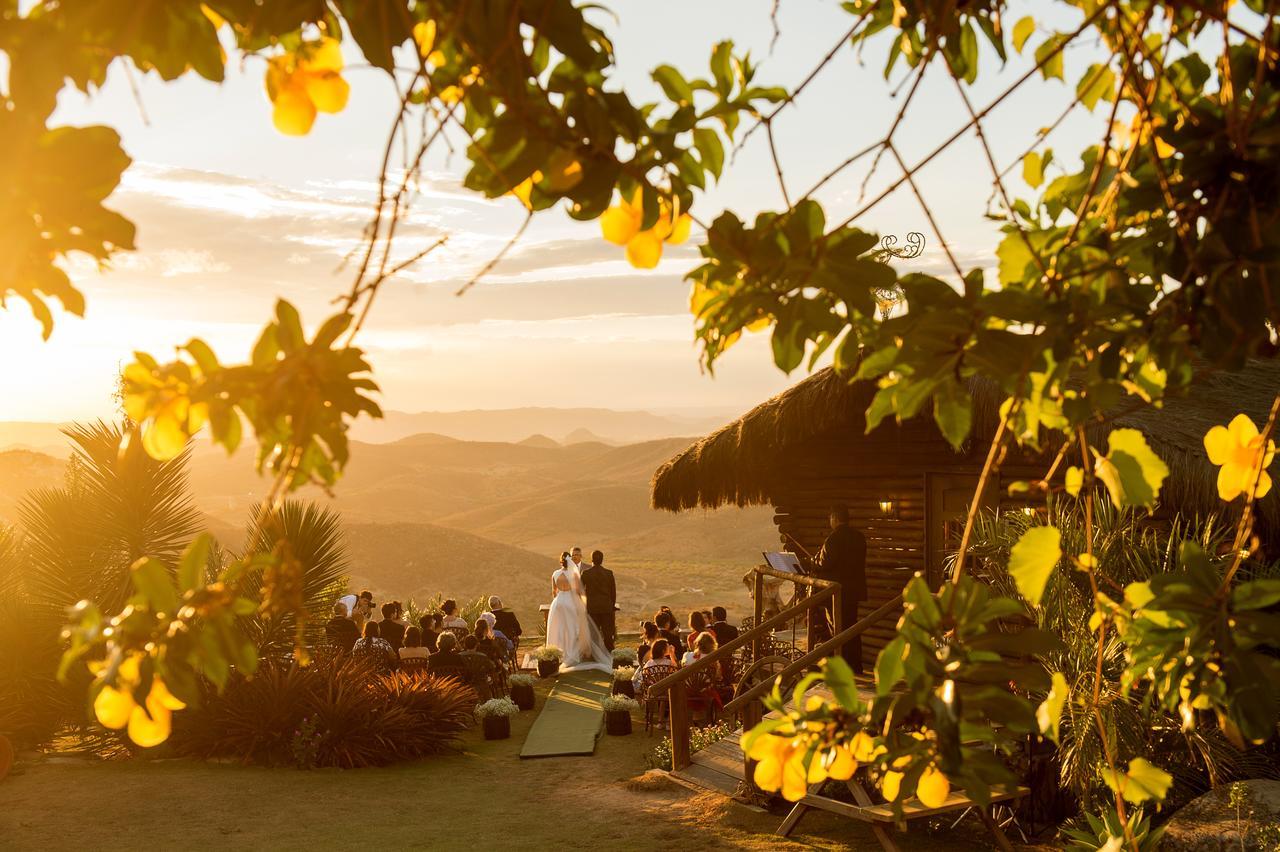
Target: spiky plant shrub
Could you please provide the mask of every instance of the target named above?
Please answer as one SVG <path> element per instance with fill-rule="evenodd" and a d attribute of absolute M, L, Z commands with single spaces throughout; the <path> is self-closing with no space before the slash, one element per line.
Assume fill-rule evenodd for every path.
<path fill-rule="evenodd" d="M 302 638 L 304 645 L 314 648 L 322 644 L 324 623 L 329 618 L 334 601 L 346 592 L 349 560 L 341 528 L 341 517 L 337 512 L 310 502 L 290 500 L 285 502 L 278 513 L 269 520 L 258 505 L 251 514 L 246 537 L 246 552 L 270 552 L 285 539 L 292 554 L 302 565 L 302 607 L 306 614 Z M 248 628 L 263 657 L 284 655 L 294 647 L 296 618 L 290 613 L 279 617 L 258 616 L 248 622 Z M 262 574 L 253 573 L 246 578 L 243 591 L 250 597 L 261 597 Z"/>
<path fill-rule="evenodd" d="M 447 750 L 468 723 L 476 693 L 451 679 L 403 674 L 376 676 L 366 662 L 341 658 L 325 658 L 306 668 L 275 659 L 266 659 L 252 680 L 235 679 L 221 696 L 209 692 L 200 705 L 177 716 L 172 741 L 179 753 L 204 758 L 220 757 L 267 765 L 296 763 L 297 735 L 305 722 L 314 733 L 314 766 L 358 768 L 415 759 Z"/>
<path fill-rule="evenodd" d="M 1239 777 L 1275 776 L 1278 770 L 1263 749 L 1243 753 L 1233 748 L 1217 728 L 1198 727 L 1184 732 L 1179 719 L 1168 715 L 1152 723 L 1137 705 L 1137 695 L 1124 696 L 1118 677 L 1124 666 L 1125 645 L 1112 633 L 1102 652 L 1103 679 L 1098 710 L 1120 754 L 1141 754 L 1174 775 L 1174 787 L 1165 803 L 1171 807 L 1205 792 L 1210 786 Z M 1219 524 L 1217 518 L 1154 520 L 1134 510 L 1119 510 L 1101 493 L 1095 501 L 1092 548 L 1106 592 L 1118 598 L 1125 586 L 1177 568 L 1177 543 L 1190 538 L 1200 544 L 1206 553 L 1220 553 L 1230 545 L 1231 526 Z M 1064 650 L 1045 658 L 1050 670 L 1063 672 L 1074 694 L 1091 694 L 1098 657 L 1096 637 L 1087 627 L 1095 605 L 1087 576 L 1065 564 L 1053 573 L 1038 608 L 1027 608 L 1027 617 L 1062 639 Z M 1104 763 L 1103 747 L 1094 718 L 1076 702 L 1067 702 L 1061 721 L 1060 743 L 1057 751 L 1058 783 L 1088 808 L 1095 798 L 1109 796 L 1096 769 Z M 1003 595 L 1018 598 L 1017 587 L 1007 570 L 1010 550 L 1033 520 L 1020 512 L 982 513 L 975 525 L 970 553 L 979 559 L 979 574 Z M 1061 532 L 1063 553 L 1085 553 L 1085 527 L 1082 513 L 1072 500 L 1070 505 L 1054 504 L 1049 519 Z M 1257 577 L 1280 574 L 1280 566 L 1252 563 L 1244 571 Z M 1043 801 L 1053 793 L 1048 790 L 1028 798 Z"/>
<path fill-rule="evenodd" d="M 41 745 L 62 731 L 78 736 L 81 746 L 109 755 L 125 752 L 121 737 L 91 724 L 84 698 L 89 677 L 82 668 L 72 673 L 71 683 L 61 684 L 54 679 L 61 650 L 60 634 L 67 608 L 82 599 L 92 599 L 109 611 L 121 609 L 132 590 L 129 568 L 140 556 L 151 555 L 171 563 L 199 530 L 199 516 L 187 489 L 187 452 L 168 462 L 153 461 L 136 441 L 125 445 L 123 429 L 100 421 L 64 429 L 73 447 L 62 486 L 29 491 L 19 506 L 22 534 L 20 547 L 12 544 L 0 560 L 15 567 L 0 570 L 12 579 L 0 579 L 0 718 L 0 726 L 16 727 L 23 745 Z"/>

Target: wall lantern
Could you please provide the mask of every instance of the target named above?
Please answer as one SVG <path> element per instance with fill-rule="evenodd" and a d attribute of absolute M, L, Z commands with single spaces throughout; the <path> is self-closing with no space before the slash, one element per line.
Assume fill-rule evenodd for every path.
<path fill-rule="evenodd" d="M 897 514 L 897 503 L 892 499 L 880 499 L 879 506 L 882 516 L 888 518 L 896 518 Z"/>

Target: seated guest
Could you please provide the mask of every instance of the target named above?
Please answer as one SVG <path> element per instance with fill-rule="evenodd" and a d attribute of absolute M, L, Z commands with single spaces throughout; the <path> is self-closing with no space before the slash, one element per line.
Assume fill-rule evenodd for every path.
<path fill-rule="evenodd" d="M 328 642 L 340 653 L 345 654 L 350 652 L 354 644 L 359 637 L 359 632 L 353 620 L 349 617 L 346 605 L 340 601 L 333 606 L 333 617 L 325 623 L 325 634 Z"/>
<path fill-rule="evenodd" d="M 447 599 L 442 603 L 441 608 L 443 615 L 443 628 L 455 628 L 468 629 L 468 625 L 466 621 L 457 615 L 457 611 L 458 607 L 456 601 L 452 599 Z"/>
<path fill-rule="evenodd" d="M 714 635 L 708 631 L 704 631 L 691 639 L 691 649 L 683 655 L 682 665 L 688 665 L 701 658 L 714 652 L 718 646 Z"/>
<path fill-rule="evenodd" d="M 504 607 L 502 601 L 497 595 L 489 597 L 489 607 L 495 618 L 495 622 L 492 626 L 508 638 L 514 645 L 518 645 L 522 633 L 522 629 L 518 619 L 512 611 Z"/>
<path fill-rule="evenodd" d="M 707 628 L 709 623 L 700 610 L 691 610 L 689 618 L 688 625 L 690 632 L 689 636 L 691 644 L 694 637 L 704 632 Z"/>
<path fill-rule="evenodd" d="M 355 642 L 352 651 L 353 656 L 360 659 L 372 659 L 377 665 L 380 670 L 388 670 L 393 667 L 397 659 L 396 653 L 386 641 L 380 637 L 379 624 L 373 621 L 365 622 L 363 637 Z"/>
<path fill-rule="evenodd" d="M 727 622 L 727 610 L 720 605 L 712 608 L 712 621 L 709 628 L 715 635 L 718 645 L 723 645 L 739 637 L 739 629 Z"/>
<path fill-rule="evenodd" d="M 709 626 L 713 621 L 713 613 L 711 609 L 705 609 L 701 611 L 705 624 Z"/>
<path fill-rule="evenodd" d="M 420 617 L 420 622 L 423 644 L 433 655 L 438 649 L 437 641 L 443 630 L 443 616 L 439 613 L 430 613 Z"/>
<path fill-rule="evenodd" d="M 403 641 L 405 626 L 402 622 L 397 620 L 400 613 L 400 602 L 388 602 L 381 607 L 383 619 L 380 625 L 380 637 L 390 645 L 394 651 L 398 651 Z"/>
<path fill-rule="evenodd" d="M 633 685 L 638 693 L 641 688 L 643 680 L 643 671 L 658 665 L 666 665 L 675 668 L 676 662 L 671 645 L 664 639 L 655 640 L 651 649 L 650 659 L 638 668 L 633 678 Z"/>
<path fill-rule="evenodd" d="M 438 640 L 438 651 L 430 655 L 428 659 L 428 672 L 435 672 L 456 673 L 466 669 L 466 664 L 458 652 L 458 644 L 457 639 L 452 633 L 441 633 Z"/>
<path fill-rule="evenodd" d="M 477 636 L 469 635 L 462 640 L 462 650 L 459 655 L 469 675 L 469 683 L 476 689 L 481 701 L 487 700 L 493 696 L 491 679 L 497 669 L 495 664 L 489 655 L 479 649 Z M 487 623 L 481 622 L 487 627 Z"/>
<path fill-rule="evenodd" d="M 480 619 L 485 621 L 489 627 L 489 634 L 498 645 L 505 655 L 509 656 L 514 652 L 515 646 L 508 636 L 496 627 L 497 618 L 495 613 L 486 611 L 480 614 Z"/>
<path fill-rule="evenodd" d="M 423 646 L 422 636 L 420 628 L 415 626 L 410 626 L 405 631 L 402 647 L 397 650 L 400 660 L 413 659 L 425 659 L 429 657 L 429 650 Z"/>
<path fill-rule="evenodd" d="M 637 649 L 637 664 L 642 665 L 649 657 L 650 651 L 653 644 L 659 637 L 659 631 L 657 625 L 652 621 L 644 621 L 642 624 L 642 634 L 641 641 Z"/>
<path fill-rule="evenodd" d="M 474 638 L 476 642 L 476 649 L 497 663 L 505 658 L 506 648 L 493 637 L 489 622 L 481 616 L 476 622 L 472 636 L 466 638 Z M 466 639 L 464 639 L 464 649 L 466 646 Z"/>
<path fill-rule="evenodd" d="M 672 649 L 677 660 L 684 652 L 683 643 L 680 637 L 674 613 L 668 607 L 663 607 L 655 615 L 654 620 L 659 630 L 660 637 L 667 640 Z"/>

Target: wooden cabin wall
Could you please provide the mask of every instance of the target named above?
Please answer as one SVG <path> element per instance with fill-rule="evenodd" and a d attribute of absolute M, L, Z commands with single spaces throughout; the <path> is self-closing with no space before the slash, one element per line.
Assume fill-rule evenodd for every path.
<path fill-rule="evenodd" d="M 973 453 L 955 454 L 928 421 L 912 421 L 900 427 L 888 423 L 866 437 L 851 428 L 825 434 L 787 451 L 784 461 L 786 480 L 779 484 L 774 516 L 785 548 L 793 550 L 792 537 L 807 551 L 815 555 L 830 531 L 828 518 L 831 504 L 843 502 L 849 507 L 851 524 L 868 538 L 867 569 L 868 600 L 861 606 L 864 614 L 897 595 L 915 572 L 925 570 L 926 505 L 925 483 L 926 473 L 975 473 L 981 469 L 982 457 Z M 887 617 L 863 634 L 863 655 L 868 665 L 895 634 L 896 617 Z M 892 518 L 883 516 L 879 501 L 893 499 L 897 511 Z"/>

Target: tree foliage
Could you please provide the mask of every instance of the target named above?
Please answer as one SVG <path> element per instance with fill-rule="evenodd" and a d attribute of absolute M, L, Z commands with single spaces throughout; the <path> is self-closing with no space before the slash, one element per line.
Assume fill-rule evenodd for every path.
<path fill-rule="evenodd" d="M 367 366 L 352 344 L 382 284 L 440 243 L 393 261 L 391 249 L 428 151 L 457 136 L 467 159 L 466 187 L 493 199 L 510 193 L 532 217 L 557 206 L 600 227 L 635 266 L 652 266 L 694 221 L 705 230 L 701 264 L 687 274 L 702 362 L 710 369 L 744 333 L 769 331 L 775 364 L 789 372 L 828 354 L 855 379 L 876 382 L 866 425 L 927 414 L 956 447 L 970 436 L 974 417 L 965 382 L 980 376 L 994 382 L 1007 397 L 977 491 L 980 495 L 1011 443 L 1056 454 L 1039 481 L 1020 484 L 1023 494 L 1078 500 L 1089 521 L 1101 487 L 1120 506 L 1157 506 L 1168 469 L 1136 431 L 1115 430 L 1104 453 L 1087 436 L 1122 408 L 1151 405 L 1188 390 L 1201 373 L 1276 355 L 1280 115 L 1276 12 L 1267 0 L 1192 3 L 1175 0 L 1058 0 L 1055 9 L 1079 23 L 1061 31 L 1032 16 L 1010 26 L 1004 1 L 849 0 L 850 27 L 792 92 L 757 84 L 757 65 L 726 41 L 711 47 L 707 75 L 691 79 L 669 64 L 652 71 L 664 97 L 638 105 L 616 84 L 611 40 L 584 5 L 570 0 L 179 1 L 136 17 L 115 2 L 0 4 L 0 47 L 11 61 L 0 126 L 14 153 L 5 163 L 0 295 L 25 298 L 49 331 L 48 297 L 77 312 L 82 300 L 57 263 L 72 251 L 102 260 L 133 245 L 133 225 L 104 206 L 128 161 L 110 128 L 50 128 L 48 118 L 64 84 L 92 91 L 118 59 L 170 80 L 188 71 L 219 81 L 230 51 L 263 58 L 277 127 L 306 133 L 319 111 L 340 111 L 347 95 L 334 42 L 348 39 L 393 81 L 402 101 L 384 151 L 378 195 L 350 289 L 309 342 L 293 309 L 282 301 L 248 365 L 226 366 L 196 340 L 167 365 L 141 353 L 126 372 L 125 401 L 150 454 L 170 457 L 207 421 L 214 441 L 234 450 L 247 422 L 260 443 L 259 466 L 276 476 L 268 506 L 308 480 L 331 485 L 347 461 L 345 428 L 359 412 L 378 416 Z M 1236 501 L 1238 522 L 1227 561 L 1213 566 L 1184 546 L 1181 573 L 1116 596 L 1103 586 L 1088 530 L 1082 552 L 1062 551 L 1054 533 L 1039 527 L 1015 547 L 1018 591 L 1035 604 L 1065 562 L 1088 578 L 1096 602 L 1089 629 L 1100 649 L 1123 634 L 1130 682 L 1155 707 L 1210 707 L 1223 731 L 1243 745 L 1272 730 L 1280 676 L 1256 651 L 1274 581 L 1243 581 L 1239 568 L 1253 548 L 1254 501 L 1268 489 L 1279 398 L 1266 423 L 1232 424 L 1205 437 L 1223 501 Z M 986 594 L 958 569 L 948 587 L 934 591 L 913 580 L 898 637 L 881 658 L 882 681 L 909 685 L 889 706 L 900 720 L 909 704 L 921 720 L 908 736 L 887 723 L 875 738 L 860 727 L 889 716 L 883 700 L 861 707 L 834 661 L 825 669 L 840 706 L 812 709 L 827 739 L 799 735 L 808 710 L 750 743 L 773 761 L 766 777 L 790 795 L 802 790 L 818 753 L 844 773 L 851 761 L 872 762 L 895 803 L 914 790 L 934 798 L 952 776 L 977 793 L 1000 773 L 963 744 L 973 706 L 1019 731 L 1079 700 L 1100 725 L 1099 688 L 1065 695 L 1026 667 L 1017 673 L 1055 688 L 1044 712 L 996 683 L 1019 679 L 980 644 L 991 641 L 973 613 L 1021 606 Z M 773 124 L 840 50 L 883 51 L 885 77 L 900 75 L 906 94 L 886 137 L 846 158 L 805 192 L 787 186 Z M 993 174 L 987 214 L 1002 227 L 996 276 L 961 268 L 925 202 L 916 173 L 971 131 Z M 1101 138 L 1076 156 L 1054 155 L 1042 130 L 1019 161 L 1031 196 L 1015 197 L 986 140 L 984 118 L 1025 85 L 1065 93 L 1066 106 L 1099 115 Z M 900 272 L 881 258 L 860 219 L 899 190 L 917 196 L 952 269 L 945 277 Z M 763 130 L 786 206 L 745 220 L 732 210 L 700 221 L 700 191 L 725 175 L 727 152 Z M 950 82 L 970 119 L 915 164 L 906 162 L 894 141 L 927 73 Z M 1144 758 L 1107 749 L 1098 773 L 1115 792 L 1116 826 L 1138 846 L 1126 805 L 1161 797 L 1164 784 Z M 832 221 L 816 195 L 825 184 L 865 160 L 898 170 L 888 188 L 841 221 Z M 1018 54 L 1035 64 L 988 104 L 975 104 L 969 86 Z M 1094 42 L 1098 61 L 1068 80 L 1067 49 Z M 987 685 L 976 697 L 949 676 L 943 651 Z M 1222 640 L 1240 618 L 1250 625 L 1234 642 Z M 69 171 L 56 166 L 82 156 L 94 166 Z M 963 566 L 977 498 L 959 547 Z M 1174 648 L 1185 639 L 1195 651 L 1177 663 Z"/>

